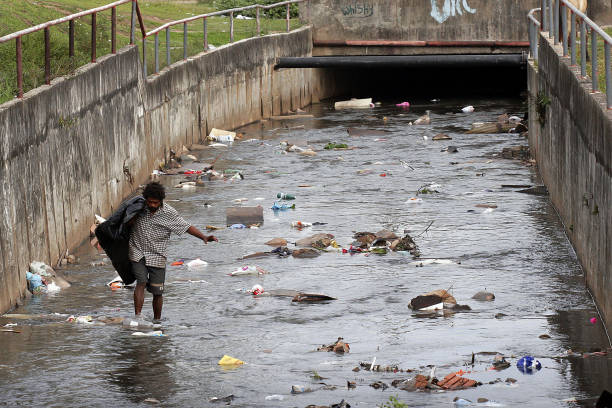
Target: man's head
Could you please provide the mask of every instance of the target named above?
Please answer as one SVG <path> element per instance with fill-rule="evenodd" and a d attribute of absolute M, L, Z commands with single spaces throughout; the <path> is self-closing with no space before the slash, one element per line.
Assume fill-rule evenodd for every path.
<path fill-rule="evenodd" d="M 148 207 L 149 211 L 154 212 L 163 205 L 163 201 L 165 197 L 165 187 L 158 182 L 154 181 L 146 185 L 143 191 L 143 197 L 145 198 L 147 207 Z"/>

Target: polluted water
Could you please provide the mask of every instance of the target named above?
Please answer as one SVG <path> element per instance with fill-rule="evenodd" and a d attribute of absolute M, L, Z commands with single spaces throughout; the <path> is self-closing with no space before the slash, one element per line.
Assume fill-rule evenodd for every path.
<path fill-rule="evenodd" d="M 87 244 L 74 251 L 80 261 L 61 270 L 73 285 L 55 294 L 36 295 L 11 313 L 25 318 L 0 317 L 0 329 L 18 331 L 0 333 L 1 406 L 141 406 L 147 399 L 165 407 L 208 406 L 221 399 L 242 407 L 331 406 L 344 400 L 343 406 L 378 407 L 396 397 L 410 406 L 429 407 L 452 406 L 485 399 L 506 406 L 568 406 L 561 400 L 590 401 L 609 385 L 608 343 L 600 319 L 585 288 L 583 273 L 547 195 L 522 194 L 501 185 L 540 185 L 540 180 L 530 160 L 502 158 L 501 150 L 527 144 L 527 138 L 518 134 L 464 134 L 476 122 L 494 122 L 500 114 L 523 117 L 527 102 L 520 99 L 443 99 L 435 103 L 410 98 L 410 109 L 394 106 L 406 100 L 385 101 L 375 108 L 335 110 L 330 100 L 306 108 L 314 116 L 295 120 L 295 129 L 284 128 L 281 121 L 270 120 L 234 130 L 262 143 L 224 142 L 224 154 L 215 164 L 215 170 L 239 169 L 244 178 L 236 181 L 208 180 L 192 189 L 175 188 L 185 175 L 159 175 L 174 208 L 189 222 L 204 231 L 207 225 L 220 226 L 213 234 L 220 240 L 206 245 L 187 235 L 170 238 L 163 313 L 159 329 L 100 323 L 100 318 L 130 317 L 134 308 L 132 288 L 111 289 L 106 285 L 115 275 L 111 265 L 95 263 L 104 258 Z M 415 239 L 422 261 L 403 251 L 349 251 L 355 232 L 384 230 Z M 313 258 L 280 257 L 267 242 L 280 237 L 290 251 L 298 249 L 293 243 L 316 234 L 331 234 L 340 248 L 316 249 L 321 255 Z M 410 392 L 391 384 L 408 384 L 418 374 L 428 378 L 432 372 L 438 381 L 455 372 L 482 385 L 461 390 Z M 409 309 L 409 300 L 437 289 L 447 290 L 467 311 Z M 262 205 L 264 220 L 257 228 L 228 229 L 225 208 Z M 316 155 L 290 153 L 280 143 L 300 138 Z M 336 300 L 317 302 L 292 302 L 294 293 L 324 294 Z M 316 352 L 341 337 L 351 352 Z M 209 164 L 221 151 L 215 148 L 190 152 Z M 242 289 L 257 285 L 278 296 L 256 296 Z M 143 318 L 152 321 L 151 295 L 146 293 Z M 93 325 L 67 322 L 69 316 L 91 316 Z M 540 365 L 529 370 L 516 362 L 528 355 Z M 340 153 L 324 147 L 331 142 L 355 147 Z M 237 365 L 216 364 L 226 354 L 246 363 Z M 478 292 L 493 293 L 495 298 L 484 302 L 471 298 Z M 295 209 L 273 211 L 273 203 L 295 205 Z M 478 106 L 471 114 L 457 114 L 457 107 Z M 263 253 L 254 260 L 238 260 L 247 254 Z M 312 392 L 290 393 L 296 384 Z M 442 132 L 453 140 L 431 140 Z M 497 354 L 508 364 L 493 366 Z M 427 125 L 409 125 L 423 116 Z M 457 153 L 441 152 L 452 143 Z M 237 197 L 249 198 L 245 204 L 233 203 Z M 346 129 L 363 129 L 350 135 Z"/>

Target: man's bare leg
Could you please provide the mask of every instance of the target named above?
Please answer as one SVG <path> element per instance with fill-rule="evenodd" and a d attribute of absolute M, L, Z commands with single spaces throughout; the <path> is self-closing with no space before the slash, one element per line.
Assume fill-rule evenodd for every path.
<path fill-rule="evenodd" d="M 134 290 L 134 308 L 135 314 L 136 316 L 140 316 L 144 302 L 144 293 L 146 285 L 146 283 L 137 283 L 137 284 Z"/>
<path fill-rule="evenodd" d="M 163 296 L 161 295 L 154 295 L 152 305 L 153 305 L 154 317 L 155 320 L 160 320 L 161 318 L 162 309 L 163 305 Z"/>

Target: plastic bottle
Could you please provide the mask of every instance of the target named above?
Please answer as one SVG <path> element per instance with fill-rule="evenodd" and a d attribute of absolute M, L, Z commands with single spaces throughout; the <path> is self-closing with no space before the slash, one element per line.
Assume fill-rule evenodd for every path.
<path fill-rule="evenodd" d="M 129 317 L 131 318 L 125 318 L 122 323 L 123 327 L 144 328 L 151 328 L 154 326 L 153 323 L 147 321 L 141 318 L 135 318 Z"/>
<path fill-rule="evenodd" d="M 295 196 L 291 194 L 287 193 L 280 192 L 276 194 L 278 199 L 287 200 L 294 200 L 295 198 Z"/>

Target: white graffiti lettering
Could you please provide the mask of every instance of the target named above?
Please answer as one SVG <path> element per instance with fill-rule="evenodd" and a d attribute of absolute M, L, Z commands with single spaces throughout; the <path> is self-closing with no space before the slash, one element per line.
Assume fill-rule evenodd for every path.
<path fill-rule="evenodd" d="M 445 0 L 441 10 L 438 6 L 438 0 L 431 0 L 431 15 L 439 24 L 443 23 L 450 17 L 457 15 L 463 15 L 464 10 L 469 13 L 474 14 L 476 13 L 476 9 L 472 9 L 468 4 L 468 0 Z"/>

